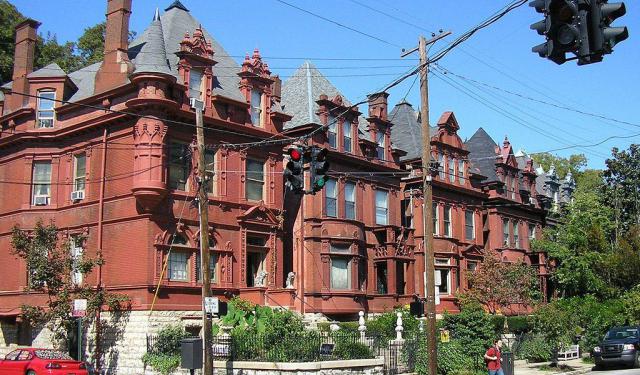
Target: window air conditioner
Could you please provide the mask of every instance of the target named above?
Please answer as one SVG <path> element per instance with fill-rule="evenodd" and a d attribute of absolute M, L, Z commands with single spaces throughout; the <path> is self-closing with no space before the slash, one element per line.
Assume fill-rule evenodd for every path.
<path fill-rule="evenodd" d="M 44 206 L 48 205 L 49 197 L 48 195 L 38 195 L 34 196 L 34 205 L 37 206 Z"/>
<path fill-rule="evenodd" d="M 75 201 L 84 199 L 84 193 L 86 193 L 82 190 L 78 190 L 80 191 L 72 191 L 71 194 L 71 200 Z"/>

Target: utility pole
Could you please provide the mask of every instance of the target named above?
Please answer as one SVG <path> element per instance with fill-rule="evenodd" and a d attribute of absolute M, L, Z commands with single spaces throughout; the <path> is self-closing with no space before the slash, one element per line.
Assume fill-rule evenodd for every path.
<path fill-rule="evenodd" d="M 200 251 L 202 283 L 202 306 L 204 359 L 203 368 L 203 375 L 213 375 L 213 368 L 211 348 L 212 348 L 212 326 L 205 310 L 205 298 L 211 296 L 211 289 L 210 282 L 211 278 L 209 265 L 210 259 L 209 247 L 208 218 L 208 199 L 207 192 L 205 188 L 206 184 L 205 145 L 203 123 L 203 114 L 204 102 L 193 98 L 190 105 L 195 109 L 196 117 L 198 160 L 197 164 L 198 182 L 198 205 L 200 237 Z"/>
<path fill-rule="evenodd" d="M 432 199 L 431 155 L 428 92 L 428 62 L 426 46 L 434 43 L 452 33 L 446 32 L 438 35 L 427 41 L 424 36 L 420 36 L 418 47 L 403 53 L 400 57 L 404 57 L 418 50 L 420 58 L 419 62 L 420 72 L 421 112 L 422 138 L 422 167 L 423 189 L 423 240 L 425 275 L 426 280 L 425 285 L 426 314 L 427 322 L 426 331 L 427 337 L 428 375 L 437 375 L 436 325 L 435 290 L 435 275 L 433 242 Z"/>

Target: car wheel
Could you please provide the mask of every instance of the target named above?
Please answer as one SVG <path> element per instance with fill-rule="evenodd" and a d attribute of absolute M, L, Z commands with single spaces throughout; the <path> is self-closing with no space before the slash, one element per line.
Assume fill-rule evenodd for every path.
<path fill-rule="evenodd" d="M 600 364 L 596 364 L 594 368 L 595 371 L 602 371 L 604 370 L 604 366 Z"/>
<path fill-rule="evenodd" d="M 632 366 L 634 368 L 640 368 L 640 353 L 636 353 L 635 358 L 635 360 Z"/>
<path fill-rule="evenodd" d="M 27 375 L 36 375 L 36 372 L 33 370 L 28 370 L 26 374 Z"/>

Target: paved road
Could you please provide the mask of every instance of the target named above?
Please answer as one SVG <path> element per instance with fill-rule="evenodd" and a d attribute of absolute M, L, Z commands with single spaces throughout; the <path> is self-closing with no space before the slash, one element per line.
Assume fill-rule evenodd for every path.
<path fill-rule="evenodd" d="M 588 374 L 607 375 L 611 374 L 632 375 L 640 375 L 640 369 L 615 368 L 611 368 L 604 371 L 594 371 L 596 370 L 586 373 Z"/>

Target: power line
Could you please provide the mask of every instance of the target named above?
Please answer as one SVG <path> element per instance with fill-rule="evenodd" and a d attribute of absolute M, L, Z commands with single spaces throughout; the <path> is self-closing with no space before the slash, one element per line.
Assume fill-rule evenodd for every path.
<path fill-rule="evenodd" d="M 589 112 L 584 111 L 576 108 L 565 106 L 535 98 L 528 96 L 528 95 L 501 88 L 487 83 L 463 76 L 453 72 L 447 68 L 440 66 L 440 68 L 445 70 L 447 73 L 469 82 L 471 82 L 499 91 L 524 99 L 538 103 L 573 112 L 592 117 L 597 118 L 635 127 L 640 127 L 640 124 L 617 119 L 610 117 Z"/>
<path fill-rule="evenodd" d="M 318 14 L 302 8 L 292 4 L 283 0 L 275 0 L 278 2 L 300 11 L 306 13 L 315 17 L 331 23 L 356 33 L 367 37 L 385 44 L 399 48 L 403 48 L 396 44 L 375 36 L 356 29 L 333 20 Z"/>

